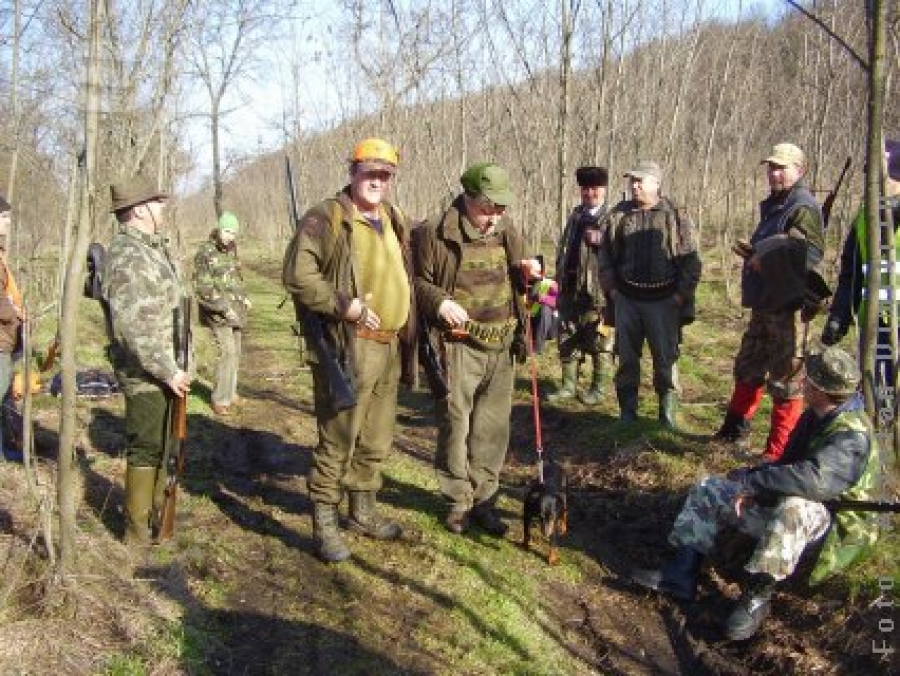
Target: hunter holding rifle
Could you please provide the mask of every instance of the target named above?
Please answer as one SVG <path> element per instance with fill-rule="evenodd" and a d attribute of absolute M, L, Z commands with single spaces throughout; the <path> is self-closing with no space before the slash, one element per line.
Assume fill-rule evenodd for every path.
<path fill-rule="evenodd" d="M 818 301 L 810 303 L 807 293 L 811 274 L 820 264 L 825 246 L 822 210 L 803 180 L 807 170 L 806 156 L 800 148 L 790 143 L 778 143 L 760 164 L 765 165 L 770 193 L 760 204 L 760 220 L 749 242 L 738 242 L 735 252 L 744 259 L 741 282 L 741 305 L 751 310 L 749 323 L 743 335 L 733 369 L 735 384 L 723 423 L 713 438 L 726 442 L 744 442 L 750 434 L 750 423 L 760 404 L 765 386 L 772 398 L 770 429 L 763 454 L 764 459 L 776 461 L 783 453 L 790 433 L 803 411 L 801 388 L 802 360 L 811 315 L 818 309 Z"/>
<path fill-rule="evenodd" d="M 186 363 L 179 363 L 179 354 L 189 361 L 190 345 L 180 345 L 188 332 L 181 315 L 182 299 L 187 295 L 178 265 L 168 249 L 165 212 L 168 196 L 142 177 L 111 185 L 111 209 L 120 225 L 108 248 L 102 286 L 103 302 L 107 304 L 112 342 L 109 348 L 110 360 L 125 396 L 127 445 L 125 491 L 126 543 L 145 544 L 158 540 L 168 475 L 168 459 L 173 450 L 172 422 L 176 400 L 187 398 L 191 380 Z"/>
<path fill-rule="evenodd" d="M 415 343 L 406 217 L 386 199 L 398 166 L 398 151 L 383 139 L 369 138 L 356 144 L 349 162 L 350 185 L 308 210 L 298 222 L 284 259 L 283 282 L 301 316 L 313 380 L 318 436 L 308 483 L 313 510 L 313 525 L 318 557 L 327 562 L 339 562 L 352 555 L 339 529 L 339 507 L 345 491 L 349 494 L 349 530 L 380 540 L 397 540 L 403 532 L 397 523 L 381 518 L 376 511 L 376 495 L 382 484 L 381 470 L 393 444 L 398 386 L 403 371 L 405 383 L 411 378 Z"/>

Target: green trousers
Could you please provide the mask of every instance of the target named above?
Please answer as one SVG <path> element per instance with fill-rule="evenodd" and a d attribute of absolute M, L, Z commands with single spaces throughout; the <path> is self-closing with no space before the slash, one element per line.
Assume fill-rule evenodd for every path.
<path fill-rule="evenodd" d="M 335 414 L 328 399 L 327 380 L 321 367 L 312 364 L 315 408 L 318 426 L 319 443 L 314 453 L 309 479 L 309 494 L 313 503 L 340 504 L 343 491 L 378 491 L 382 483 L 381 469 L 390 452 L 393 442 L 396 414 L 398 385 L 401 367 L 398 341 L 396 337 L 390 344 L 362 339 L 356 341 L 357 382 L 356 387 L 357 404 L 354 408 Z"/>
<path fill-rule="evenodd" d="M 438 431 L 435 465 L 442 494 L 455 510 L 465 510 L 492 498 L 498 489 L 500 475 L 507 452 L 510 428 L 511 400 L 514 377 L 513 360 L 509 349 L 493 352 L 486 351 L 461 343 L 450 343 L 446 345 L 447 371 L 450 393 L 437 407 Z"/>
<path fill-rule="evenodd" d="M 216 383 L 210 399 L 214 405 L 227 406 L 231 404 L 236 394 L 242 342 L 242 330 L 236 327 L 226 326 L 214 326 L 210 328 L 219 351 L 219 357 L 216 369 Z"/>
<path fill-rule="evenodd" d="M 161 467 L 170 438 L 167 412 L 169 399 L 161 388 L 151 391 L 143 391 L 126 395 L 125 401 L 126 415 L 126 434 L 127 440 L 126 457 L 128 465 L 148 467 Z"/>

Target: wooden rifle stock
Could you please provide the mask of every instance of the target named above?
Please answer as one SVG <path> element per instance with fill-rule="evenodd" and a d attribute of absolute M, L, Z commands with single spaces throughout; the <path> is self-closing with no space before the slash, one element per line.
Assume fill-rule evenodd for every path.
<path fill-rule="evenodd" d="M 174 398 L 172 405 L 171 436 L 177 446 L 176 452 L 170 455 L 169 464 L 164 492 L 164 500 L 159 529 L 159 541 L 170 539 L 174 531 L 174 522 L 176 509 L 178 486 L 180 479 L 184 472 L 186 444 L 186 410 L 187 396 Z"/>

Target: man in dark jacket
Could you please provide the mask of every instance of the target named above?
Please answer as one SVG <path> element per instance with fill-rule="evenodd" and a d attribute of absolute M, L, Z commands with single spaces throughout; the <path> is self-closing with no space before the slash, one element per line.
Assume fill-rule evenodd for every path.
<path fill-rule="evenodd" d="M 838 283 L 822 336 L 822 342 L 828 346 L 841 341 L 857 317 L 864 317 L 863 292 L 868 282 L 868 224 L 864 209 L 860 209 L 853 222 L 853 226 L 846 239 L 842 253 Z M 888 218 L 892 219 L 895 235 L 895 260 L 900 262 L 900 158 L 900 141 L 887 140 L 885 144 L 885 174 L 882 199 L 882 219 Z M 879 314 L 879 325 L 876 343 L 876 376 L 890 388 L 894 382 L 894 364 L 898 355 L 891 355 L 889 317 Z M 882 254 L 880 300 L 888 299 L 888 290 L 896 274 L 887 274 L 889 262 Z"/>
<path fill-rule="evenodd" d="M 352 555 L 339 530 L 339 509 L 345 490 L 349 495 L 350 530 L 380 540 L 396 540 L 403 534 L 400 525 L 377 514 L 376 496 L 382 485 L 382 468 L 392 448 L 402 361 L 414 334 L 411 271 L 408 256 L 406 217 L 386 200 L 398 165 L 398 151 L 383 139 L 369 138 L 356 144 L 349 162 L 350 183 L 335 196 L 314 206 L 304 214 L 285 255 L 282 281 L 303 313 L 313 313 L 321 323 L 325 341 L 352 380 L 357 403 L 347 410 L 337 410 L 330 390 L 328 369 L 310 342 L 306 354 L 312 370 L 318 438 L 308 483 L 313 510 L 313 524 L 318 556 L 326 562 L 339 562 Z"/>
<path fill-rule="evenodd" d="M 644 341 L 648 343 L 653 363 L 653 385 L 659 400 L 658 418 L 665 426 L 676 427 L 677 391 L 676 366 L 681 325 L 690 320 L 702 268 L 694 226 L 687 214 L 661 195 L 662 171 L 655 162 L 643 161 L 625 175 L 629 180 L 633 198 L 616 206 L 606 219 L 599 251 L 599 275 L 604 290 L 614 302 L 617 351 L 619 364 L 615 379 L 621 421 L 628 422 L 636 421 L 640 380 L 641 357 Z"/>
<path fill-rule="evenodd" d="M 601 225 L 607 212 L 606 199 L 608 172 L 604 167 L 584 166 L 578 168 L 575 173 L 581 196 L 581 203 L 573 209 L 557 248 L 555 274 L 559 289 L 557 304 L 559 319 L 558 347 L 562 373 L 561 387 L 547 398 L 552 403 L 559 403 L 578 396 L 585 405 L 596 405 L 600 399 L 603 374 L 610 367 L 614 340 L 609 321 L 604 321 L 607 305 L 605 296 L 600 286 L 597 265 L 597 256 L 602 234 Z M 589 357 L 592 365 L 589 387 L 579 393 L 577 386 L 580 364 Z"/>
<path fill-rule="evenodd" d="M 751 309 L 751 316 L 734 363 L 735 384 L 724 421 L 714 438 L 729 442 L 743 441 L 748 435 L 750 422 L 761 402 L 764 384 L 773 398 L 770 429 L 763 455 L 768 460 L 778 459 L 784 450 L 788 437 L 803 409 L 800 388 L 800 360 L 803 347 L 798 323 L 807 271 L 817 266 L 824 252 L 824 237 L 821 208 L 801 180 L 806 172 L 806 158 L 801 149 L 789 142 L 774 145 L 771 153 L 762 162 L 765 166 L 771 194 L 760 204 L 760 221 L 751 238 L 743 266 L 741 285 L 742 306 Z"/>
<path fill-rule="evenodd" d="M 523 260 L 523 239 L 504 212 L 513 200 L 507 171 L 492 163 L 476 163 L 461 176 L 463 191 L 445 212 L 428 220 L 417 230 L 413 253 L 417 302 L 431 330 L 431 342 L 442 352 L 449 393 L 437 402 L 438 434 L 435 462 L 441 491 L 451 508 L 445 524 L 452 533 L 463 534 L 471 520 L 492 536 L 502 537 L 508 529 L 495 510 L 496 495 L 509 441 L 514 353 L 522 349 L 525 316 L 523 266 L 527 266 L 529 276 L 539 274 L 538 260 Z"/>
<path fill-rule="evenodd" d="M 12 206 L 0 195 L 0 286 L 3 290 L 0 294 L 0 401 L 4 400 L 12 379 L 12 353 L 16 346 L 18 334 L 23 318 L 22 300 L 15 280 L 7 262 L 7 249 L 12 219 Z M 0 458 L 3 453 L 8 453 L 10 457 L 17 458 L 18 454 L 5 446 L 8 442 L 4 423 L 6 416 L 0 413 Z"/>
<path fill-rule="evenodd" d="M 754 636 L 770 610 L 770 602 L 776 583 L 792 573 L 806 546 L 825 535 L 832 520 L 823 502 L 845 496 L 859 501 L 873 498 L 878 452 L 870 424 L 856 392 L 861 376 L 855 361 L 839 348 L 831 347 L 808 357 L 802 391 L 808 406 L 793 432 L 783 456 L 775 462 L 732 472 L 725 477 L 709 476 L 692 488 L 668 538 L 677 549 L 674 558 L 659 570 L 635 570 L 631 580 L 642 586 L 663 592 L 685 601 L 694 601 L 702 558 L 713 550 L 718 533 L 728 524 L 759 541 L 744 568 L 747 574 L 740 601 L 725 623 L 727 638 L 740 641 Z"/>

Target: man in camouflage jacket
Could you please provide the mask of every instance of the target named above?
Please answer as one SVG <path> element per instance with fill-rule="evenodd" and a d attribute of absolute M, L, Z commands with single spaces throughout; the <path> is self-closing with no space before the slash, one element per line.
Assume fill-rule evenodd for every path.
<path fill-rule="evenodd" d="M 103 302 L 107 304 L 111 335 L 110 358 L 126 400 L 126 542 L 147 543 L 154 538 L 165 486 L 167 452 L 171 446 L 170 424 L 171 404 L 175 397 L 186 397 L 190 387 L 190 375 L 177 363 L 176 314 L 186 292 L 178 266 L 169 251 L 164 233 L 167 195 L 144 179 L 135 179 L 111 186 L 112 210 L 120 225 L 108 249 L 103 279 Z"/>
<path fill-rule="evenodd" d="M 805 548 L 825 535 L 832 521 L 824 502 L 837 499 L 872 500 L 878 487 L 879 452 L 872 428 L 856 392 L 861 376 L 854 359 L 835 346 L 807 358 L 803 392 L 807 407 L 793 431 L 780 460 L 730 472 L 726 477 L 708 476 L 693 487 L 676 519 L 668 540 L 676 547 L 675 556 L 659 570 L 633 570 L 631 579 L 638 584 L 692 602 L 695 597 L 702 559 L 715 548 L 717 536 L 729 525 L 758 541 L 744 568 L 747 573 L 740 601 L 725 623 L 725 630 L 729 640 L 743 640 L 754 636 L 770 610 L 770 601 L 777 582 L 792 574 Z M 865 545 L 874 541 L 873 520 L 865 513 L 840 511 L 835 522 L 844 544 L 829 548 L 834 528 L 823 552 L 834 553 L 840 546 L 846 550 L 827 562 L 832 573 L 849 564 Z"/>
<path fill-rule="evenodd" d="M 210 328 L 219 351 L 215 385 L 211 398 L 213 411 L 218 415 L 228 415 L 230 405 L 241 403 L 237 394 L 237 384 L 242 342 L 242 332 L 247 320 L 247 314 L 252 304 L 246 295 L 235 243 L 240 223 L 232 212 L 224 212 L 209 237 L 200 247 L 194 259 L 194 291 L 198 302 L 201 324 Z"/>

